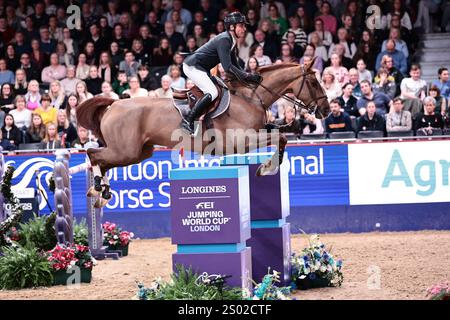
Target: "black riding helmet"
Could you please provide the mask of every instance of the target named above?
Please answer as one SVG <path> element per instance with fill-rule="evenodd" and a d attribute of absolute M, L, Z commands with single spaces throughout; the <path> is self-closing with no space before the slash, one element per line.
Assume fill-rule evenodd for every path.
<path fill-rule="evenodd" d="M 228 30 L 231 25 L 234 25 L 240 23 L 249 24 L 246 18 L 246 16 L 241 13 L 237 11 L 228 14 L 225 16 L 224 21 L 225 28 Z"/>

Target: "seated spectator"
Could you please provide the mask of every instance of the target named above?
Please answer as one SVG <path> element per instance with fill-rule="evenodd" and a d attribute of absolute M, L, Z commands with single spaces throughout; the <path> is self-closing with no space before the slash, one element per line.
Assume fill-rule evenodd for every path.
<path fill-rule="evenodd" d="M 287 35 L 286 40 L 282 45 L 282 49 L 284 44 L 287 44 L 290 48 L 292 52 L 292 54 L 297 60 L 300 59 L 303 54 L 304 48 L 297 43 L 295 41 L 295 33 L 291 31 L 287 31 Z"/>
<path fill-rule="evenodd" d="M 169 40 L 166 38 L 161 38 L 159 44 L 158 48 L 155 48 L 153 53 L 152 60 L 152 65 L 155 66 L 167 66 L 171 65 L 173 58 L 173 52 L 171 48 Z"/>
<path fill-rule="evenodd" d="M 69 120 L 68 121 L 67 115 L 65 110 L 60 109 L 57 113 L 57 131 L 60 138 L 62 148 L 63 147 L 70 147 L 72 143 L 77 137 L 77 131 L 73 125 Z"/>
<path fill-rule="evenodd" d="M 58 61 L 60 65 L 62 65 L 66 67 L 74 64 L 74 59 L 73 55 L 68 54 L 64 42 L 58 42 L 57 46 L 57 50 L 56 53 L 58 57 Z"/>
<path fill-rule="evenodd" d="M 15 50 L 17 54 L 21 57 L 23 53 L 29 52 L 31 51 L 31 47 L 29 41 L 26 41 L 25 37 L 23 32 L 18 29 L 15 34 L 14 45 L 15 43 Z"/>
<path fill-rule="evenodd" d="M 5 83 L 1 85 L 0 94 L 0 109 L 6 113 L 7 113 L 14 108 L 14 98 L 15 98 L 11 83 Z"/>
<path fill-rule="evenodd" d="M 290 101 L 286 99 L 282 98 L 280 98 L 273 104 L 273 108 L 272 114 L 277 118 L 280 120 L 284 119 L 285 111 L 287 107 L 295 108 L 294 104 Z M 292 88 L 287 88 L 285 92 L 285 95 L 294 100 L 296 100 L 296 98 Z"/>
<path fill-rule="evenodd" d="M 31 54 L 31 63 L 36 69 L 36 71 L 39 75 L 40 76 L 45 65 L 49 64 L 48 63 L 48 55 L 41 50 L 40 48 L 40 44 L 39 40 L 35 39 L 31 40 L 31 46 L 32 50 L 30 54 Z"/>
<path fill-rule="evenodd" d="M 416 115 L 415 122 L 415 131 L 423 131 L 427 135 L 431 135 L 431 128 L 438 128 L 443 129 L 444 125 L 444 121 L 442 116 L 440 113 L 436 113 L 435 110 L 436 106 L 436 102 L 434 98 L 428 96 L 424 98 L 424 113 L 420 112 Z"/>
<path fill-rule="evenodd" d="M 304 113 L 302 119 L 302 134 L 320 134 L 324 133 L 324 129 L 321 120 L 316 118 L 314 114 Z"/>
<path fill-rule="evenodd" d="M 253 56 L 251 56 L 248 60 L 245 70 L 247 72 L 255 74 L 259 71 L 256 70 L 259 68 L 259 64 L 257 58 Z"/>
<path fill-rule="evenodd" d="M 77 131 L 77 136 L 78 136 L 71 144 L 71 148 L 81 149 L 85 149 L 85 144 L 89 142 L 88 130 L 81 126 L 78 126 Z"/>
<path fill-rule="evenodd" d="M 49 55 L 53 52 L 55 52 L 56 46 L 56 42 L 55 40 L 50 38 L 50 34 L 49 30 L 47 26 L 41 26 L 39 30 L 40 36 L 40 48 L 45 54 Z"/>
<path fill-rule="evenodd" d="M 269 57 L 270 61 L 274 60 L 278 54 L 279 50 L 279 44 L 277 40 L 273 38 L 268 29 L 267 34 L 261 29 L 257 29 L 255 32 L 255 41 L 252 45 L 252 49 L 250 50 L 250 56 L 254 55 L 251 50 L 256 48 L 257 44 L 261 46 L 264 52 L 258 56 L 258 61 L 262 64 L 260 59 L 263 55 Z M 266 62 L 269 64 L 266 58 Z"/>
<path fill-rule="evenodd" d="M 320 12 L 321 14 L 315 19 L 321 19 L 323 22 L 323 28 L 325 31 L 329 31 L 333 36 L 336 35 L 337 27 L 337 20 L 335 16 L 333 14 L 331 10 L 331 6 L 329 2 L 325 1 L 322 4 L 320 8 Z"/>
<path fill-rule="evenodd" d="M 353 85 L 349 82 L 343 86 L 343 94 L 338 98 L 339 102 L 342 107 L 342 112 L 346 112 L 347 114 L 351 116 L 358 117 L 360 116 L 359 111 L 357 107 L 357 101 L 358 101 L 353 94 Z"/>
<path fill-rule="evenodd" d="M 323 44 L 322 45 L 322 41 L 317 32 L 314 32 L 310 34 L 310 39 L 311 39 L 307 47 L 305 47 L 305 55 L 308 46 L 312 46 L 314 49 L 314 57 L 320 57 L 323 63 L 328 61 L 328 54 L 327 50 Z"/>
<path fill-rule="evenodd" d="M 364 59 L 361 59 L 357 61 L 357 68 L 359 76 L 359 82 L 366 80 L 370 82 L 372 82 L 372 73 L 365 68 L 367 67 L 365 62 Z"/>
<path fill-rule="evenodd" d="M 163 75 L 161 79 L 161 87 L 154 91 L 156 97 L 161 98 L 172 98 L 172 91 L 170 88 L 172 80 L 170 76 L 166 75 Z"/>
<path fill-rule="evenodd" d="M 376 108 L 376 112 L 383 116 L 389 112 L 392 101 L 386 94 L 379 92 L 374 93 L 371 86 L 370 81 L 365 80 L 360 83 L 361 87 L 362 97 L 358 100 L 357 105 L 360 115 L 364 115 L 366 111 L 367 105 L 370 101 L 374 101 Z"/>
<path fill-rule="evenodd" d="M 57 109 L 53 108 L 51 105 L 51 99 L 49 95 L 47 94 L 43 94 L 41 100 L 41 106 L 34 111 L 36 113 L 40 115 L 43 120 L 44 124 L 46 125 L 50 123 L 56 123 L 57 117 Z"/>
<path fill-rule="evenodd" d="M 289 20 L 290 28 L 283 34 L 282 39 L 282 43 L 289 43 L 289 39 L 288 38 L 291 33 L 293 36 L 294 44 L 298 46 L 300 50 L 304 50 L 308 42 L 307 40 L 307 36 L 305 32 L 300 26 L 300 21 L 299 16 L 296 15 L 289 17 Z M 294 52 L 295 54 L 295 49 Z"/>
<path fill-rule="evenodd" d="M 28 84 L 28 90 L 25 96 L 27 107 L 30 111 L 33 111 L 40 107 L 41 96 L 39 92 L 39 82 L 36 80 L 31 80 Z"/>
<path fill-rule="evenodd" d="M 270 6 L 271 4 L 275 4 L 276 5 L 280 16 L 282 17 L 286 17 L 286 13 L 285 8 L 282 2 L 278 1 L 267 1 L 267 3 L 265 3 L 261 6 L 259 14 L 260 14 L 261 19 L 269 17 L 270 13 Z"/>
<path fill-rule="evenodd" d="M 78 55 L 79 52 L 78 47 L 78 43 L 72 38 L 71 33 L 69 28 L 65 27 L 63 29 L 63 41 L 66 47 L 66 52 L 74 57 Z"/>
<path fill-rule="evenodd" d="M 381 131 L 384 133 L 386 130 L 385 120 L 384 115 L 380 115 L 377 111 L 377 108 L 374 101 L 369 101 L 366 106 L 366 112 L 358 119 L 358 123 L 357 132 L 364 131 Z"/>
<path fill-rule="evenodd" d="M 117 77 L 118 78 L 114 81 L 112 86 L 115 93 L 119 95 L 119 96 L 122 95 L 125 90 L 129 89 L 129 85 L 125 71 L 119 71 Z"/>
<path fill-rule="evenodd" d="M 196 44 L 196 46 L 200 47 L 208 41 L 209 40 L 205 37 L 203 28 L 201 24 L 198 24 L 194 26 L 193 32 L 193 36 L 195 40 Z"/>
<path fill-rule="evenodd" d="M 195 52 L 198 48 L 195 38 L 192 36 L 188 36 L 186 42 L 186 51 L 191 54 Z"/>
<path fill-rule="evenodd" d="M 300 61 L 300 64 L 304 64 L 306 66 L 304 67 L 311 65 L 312 62 L 313 64 L 313 65 L 309 70 L 314 72 L 316 76 L 317 81 L 320 82 L 321 82 L 321 72 L 317 67 L 316 69 L 317 61 L 318 60 L 322 60 L 318 57 L 313 58 L 313 56 L 311 55 L 305 54 Z M 308 45 L 307 48 L 311 46 L 309 45 Z"/>
<path fill-rule="evenodd" d="M 189 89 L 189 90 L 193 88 L 195 85 L 195 84 L 191 79 L 187 78 L 186 80 L 185 89 Z M 150 96 L 150 93 L 149 94 Z"/>
<path fill-rule="evenodd" d="M 289 16 L 293 15 L 298 17 L 299 19 L 299 24 L 302 29 L 308 34 L 313 31 L 313 27 L 314 29 L 312 18 L 313 16 L 311 11 L 313 10 L 314 4 L 310 3 L 301 4 L 299 0 L 297 3 L 294 3 L 290 5 Z"/>
<path fill-rule="evenodd" d="M 401 97 L 404 101 L 404 105 L 405 109 L 411 112 L 413 119 L 415 118 L 417 114 L 422 108 L 422 104 L 421 100 L 425 97 L 427 84 L 424 80 L 420 79 L 421 73 L 420 67 L 417 65 L 412 65 L 410 71 L 410 78 L 404 78 L 401 83 L 400 87 L 401 89 Z"/>
<path fill-rule="evenodd" d="M 292 133 L 296 135 L 300 135 L 301 131 L 301 124 L 299 120 L 295 119 L 295 109 L 291 106 L 286 106 L 284 110 L 283 117 L 275 122 L 276 124 L 280 126 L 279 131 L 283 133 Z"/>
<path fill-rule="evenodd" d="M 31 80 L 40 80 L 41 75 L 38 69 L 32 63 L 30 59 L 30 55 L 27 53 L 23 53 L 21 56 L 21 63 L 20 68 L 24 70 L 26 74 L 26 78 L 30 81 Z"/>
<path fill-rule="evenodd" d="M 364 30 L 362 33 L 361 39 L 358 46 L 357 50 L 353 58 L 353 62 L 356 64 L 358 60 L 363 59 L 365 62 L 369 71 L 375 71 L 375 67 L 377 56 L 378 51 L 374 40 L 369 30 Z"/>
<path fill-rule="evenodd" d="M 450 100 L 450 88 L 449 73 L 448 68 L 442 67 L 438 69 L 438 79 L 433 81 L 432 85 L 436 86 L 440 91 L 440 94 L 447 99 Z"/>
<path fill-rule="evenodd" d="M 361 88 L 359 80 L 359 73 L 357 69 L 355 68 L 351 68 L 349 71 L 349 83 L 353 86 L 352 95 L 357 99 L 361 98 L 362 95 Z"/>
<path fill-rule="evenodd" d="M 117 42 L 113 42 L 110 44 L 110 48 L 109 53 L 110 54 L 112 67 L 116 70 L 119 70 L 119 66 L 121 62 L 122 62 L 124 58 L 124 54 L 122 50 L 119 47 L 118 43 Z"/>
<path fill-rule="evenodd" d="M 88 91 L 86 83 L 83 81 L 79 81 L 76 86 L 76 90 L 75 94 L 76 94 L 79 104 L 80 104 L 89 99 L 93 97 L 93 94 L 89 92 Z"/>
<path fill-rule="evenodd" d="M 7 114 L 4 119 L 2 130 L 3 138 L 4 139 L 8 140 L 13 147 L 18 148 L 19 145 L 22 141 L 22 134 L 21 130 L 15 125 L 14 117 L 10 114 Z"/>
<path fill-rule="evenodd" d="M 281 46 L 281 49 L 280 56 L 276 59 L 279 60 L 283 63 L 291 63 L 298 62 L 298 60 L 295 56 L 294 58 L 293 52 L 290 46 L 286 43 Z"/>
<path fill-rule="evenodd" d="M 185 45 L 185 41 L 182 34 L 178 32 L 175 31 L 175 28 L 173 23 L 167 20 L 164 24 L 164 31 L 162 35 L 162 38 L 164 38 L 168 40 L 170 45 L 171 51 L 171 52 L 182 51 L 184 50 Z"/>
<path fill-rule="evenodd" d="M 106 97 L 116 100 L 120 99 L 119 98 L 119 96 L 114 92 L 110 83 L 105 81 L 102 84 L 101 89 L 101 93 L 97 95 L 100 96 Z"/>
<path fill-rule="evenodd" d="M 128 38 L 126 38 L 124 34 L 123 27 L 120 23 L 115 23 L 113 27 L 112 41 L 116 42 L 121 50 L 126 51 L 130 49 L 131 44 Z"/>
<path fill-rule="evenodd" d="M 84 80 L 88 78 L 89 74 L 90 67 L 86 62 L 86 54 L 84 53 L 80 53 L 78 57 L 78 63 L 76 67 L 76 73 L 75 77 L 80 80 Z"/>
<path fill-rule="evenodd" d="M 261 67 L 269 65 L 273 64 L 272 63 L 270 56 L 264 55 L 263 47 L 259 44 L 251 48 L 250 52 L 250 56 L 254 56 L 258 61 L 259 66 Z"/>
<path fill-rule="evenodd" d="M 334 74 L 335 80 L 341 87 L 346 83 L 349 81 L 349 77 L 347 68 L 346 68 L 341 65 L 341 61 L 339 55 L 335 53 L 333 54 L 332 54 L 330 59 L 331 63 L 329 67 L 325 68 L 324 73 L 328 71 L 330 71 Z"/>
<path fill-rule="evenodd" d="M 14 89 L 15 94 L 20 95 L 25 95 L 27 91 L 27 86 L 28 86 L 26 73 L 25 70 L 19 68 L 19 69 L 16 70 L 15 77 L 15 81 L 13 91 Z"/>
<path fill-rule="evenodd" d="M 344 48 L 344 56 L 347 58 L 352 59 L 354 56 L 357 50 L 357 48 L 354 42 L 352 42 L 348 41 L 348 34 L 346 29 L 342 28 L 341 27 L 338 31 L 338 40 L 336 44 L 332 43 L 329 49 L 329 56 L 331 59 L 331 56 L 334 52 L 335 45 L 337 44 L 341 44 Z"/>
<path fill-rule="evenodd" d="M 125 60 L 120 63 L 119 68 L 120 71 L 125 71 L 127 77 L 136 76 L 138 69 L 140 65 L 135 59 L 134 53 L 131 51 L 129 51 L 125 53 Z"/>
<path fill-rule="evenodd" d="M 407 59 L 402 52 L 396 49 L 395 47 L 395 43 L 392 39 L 388 39 L 386 43 L 386 50 L 382 51 L 378 54 L 377 59 L 375 66 L 377 70 L 380 68 L 382 58 L 386 55 L 392 58 L 394 67 L 398 69 L 402 74 L 406 74 L 407 70 Z"/>
<path fill-rule="evenodd" d="M 182 76 L 181 78 L 181 71 L 179 67 L 175 65 L 172 65 L 169 69 L 169 76 L 170 76 L 172 80 L 171 84 L 171 88 L 182 89 L 186 88 L 185 87 L 185 80 Z"/>
<path fill-rule="evenodd" d="M 52 53 L 50 57 L 50 65 L 42 70 L 41 78 L 43 83 L 49 84 L 54 81 L 63 79 L 66 75 L 66 67 L 62 65 L 60 65 L 58 60 L 58 56 L 56 53 Z"/>
<path fill-rule="evenodd" d="M 19 68 L 20 64 L 18 57 L 16 53 L 15 48 L 13 44 L 8 44 L 6 48 L 4 56 L 9 70 L 13 71 L 13 72 Z"/>
<path fill-rule="evenodd" d="M 79 79 L 75 78 L 75 74 L 76 70 L 74 65 L 68 65 L 66 69 L 66 78 L 62 79 L 60 83 L 63 88 L 65 96 L 66 95 L 68 95 L 72 93 L 75 93 L 76 89 L 76 84 L 78 83 Z"/>
<path fill-rule="evenodd" d="M 145 89 L 140 87 L 139 80 L 137 76 L 133 76 L 131 77 L 130 77 L 128 83 L 129 81 L 130 88 L 124 91 L 123 94 L 127 94 L 131 97 L 129 98 L 140 97 L 144 97 L 148 96 L 148 91 Z"/>
<path fill-rule="evenodd" d="M 434 98 L 436 100 L 436 104 L 435 113 L 439 113 L 443 116 L 445 116 L 447 112 L 448 108 L 448 103 L 447 99 L 440 94 L 440 90 L 436 86 L 432 85 L 429 90 L 429 96 Z"/>
<path fill-rule="evenodd" d="M 403 76 L 402 72 L 395 67 L 393 62 L 393 58 L 387 55 L 384 55 L 381 61 L 381 67 L 385 68 L 388 72 L 390 77 L 391 76 L 394 78 L 396 87 L 395 96 L 397 96 L 401 94 L 400 87 L 401 81 L 403 80 Z"/>
<path fill-rule="evenodd" d="M 11 110 L 10 113 L 13 117 L 15 121 L 17 127 L 22 130 L 24 129 L 26 130 L 29 126 L 30 128 L 31 120 L 31 116 L 32 114 L 30 110 L 26 109 L 26 101 L 24 97 L 25 96 L 17 95 L 14 102 L 15 109 Z"/>
<path fill-rule="evenodd" d="M 93 66 L 90 66 L 89 76 L 85 81 L 87 88 L 88 92 L 92 93 L 94 96 L 99 94 L 102 92 L 101 88 L 103 81 L 99 76 L 97 67 L 95 65 L 91 65 Z"/>
<path fill-rule="evenodd" d="M 318 35 L 323 45 L 324 46 L 328 49 L 331 45 L 333 42 L 333 38 L 332 34 L 328 31 L 324 29 L 323 24 L 323 20 L 319 18 L 316 18 L 314 24 L 315 28 L 313 32 L 309 34 L 308 39 L 308 43 L 314 43 L 312 38 L 314 35 Z"/>
<path fill-rule="evenodd" d="M 58 80 L 54 81 L 50 84 L 50 86 L 49 95 L 51 99 L 51 106 L 57 109 L 63 108 L 65 106 L 66 102 L 66 98 L 65 93 L 59 81 Z"/>
<path fill-rule="evenodd" d="M 135 58 L 135 61 L 140 65 L 150 65 L 151 59 L 151 51 L 147 52 L 146 52 L 141 39 L 137 38 L 133 40 L 132 47 L 132 51 Z"/>
<path fill-rule="evenodd" d="M 14 73 L 10 70 L 7 69 L 7 66 L 6 61 L 4 58 L 0 58 L 0 85 L 2 85 L 5 83 L 12 84 L 15 82 L 15 78 Z"/>
<path fill-rule="evenodd" d="M 3 138 L 3 132 L 4 131 L 0 130 L 0 146 L 2 151 L 13 151 L 17 149 L 17 146 L 11 143 L 11 141 L 5 138 Z"/>
<path fill-rule="evenodd" d="M 390 11 L 387 15 L 387 25 L 390 26 L 391 24 L 391 20 L 394 15 L 397 15 L 401 17 L 401 25 L 411 31 L 412 29 L 412 25 L 410 17 L 402 1 L 403 0 L 394 0 L 393 3 L 392 7 Z"/>
<path fill-rule="evenodd" d="M 117 71 L 116 69 L 113 70 L 111 58 L 108 52 L 106 51 L 105 51 L 100 54 L 98 70 L 99 77 L 104 81 L 111 83 L 113 78 L 113 75 L 115 75 Z"/>
<path fill-rule="evenodd" d="M 46 127 L 45 135 L 44 139 L 40 142 L 39 149 L 42 150 L 46 150 L 48 151 L 65 147 L 61 145 L 61 143 L 57 130 L 57 126 L 55 123 L 51 122 Z"/>
<path fill-rule="evenodd" d="M 334 53 L 335 53 L 340 57 L 341 65 L 346 68 L 349 69 L 354 67 L 355 65 L 353 62 L 353 60 L 348 58 L 344 56 L 345 50 L 343 45 L 339 43 L 335 45 L 334 49 Z M 327 67 L 328 66 L 331 64 L 331 60 L 329 59 L 327 63 Z"/>
<path fill-rule="evenodd" d="M 138 74 L 137 74 L 140 84 L 141 88 L 143 88 L 149 91 L 151 90 L 155 90 L 158 88 L 158 84 L 156 78 L 151 75 L 150 72 L 149 67 L 146 65 L 141 65 L 138 69 Z"/>
<path fill-rule="evenodd" d="M 391 76 L 389 75 L 388 71 L 384 68 L 380 68 L 378 71 L 377 75 L 374 79 L 374 82 L 372 86 L 374 92 L 381 92 L 385 94 L 391 99 L 395 98 L 396 88 L 395 79 Z"/>
<path fill-rule="evenodd" d="M 397 97 L 393 99 L 393 106 L 391 112 L 388 113 L 386 119 L 386 128 L 387 132 L 408 131 L 412 129 L 412 121 L 411 112 L 403 110 L 403 102 L 401 98 Z"/>
<path fill-rule="evenodd" d="M 338 98 L 342 93 L 342 90 L 340 84 L 336 81 L 335 76 L 332 70 L 327 68 L 323 71 L 322 80 L 321 84 L 327 96 L 329 102 L 330 102 L 334 99 Z"/>
<path fill-rule="evenodd" d="M 325 128 L 327 133 L 353 131 L 351 120 L 350 116 L 344 112 L 341 111 L 341 106 L 338 99 L 334 99 L 329 102 L 330 108 L 330 113 L 325 120 Z"/>
<path fill-rule="evenodd" d="M 280 37 L 285 34 L 285 33 L 288 29 L 288 23 L 286 19 L 280 15 L 278 8 L 275 4 L 269 4 L 269 14 L 268 18 L 272 23 L 277 34 Z"/>
<path fill-rule="evenodd" d="M 73 93 L 69 95 L 67 99 L 67 103 L 65 108 L 67 116 L 67 117 L 72 124 L 76 127 L 77 123 L 76 114 L 76 108 L 77 108 L 79 104 L 78 102 L 78 98 L 76 94 Z"/>
<path fill-rule="evenodd" d="M 400 30 L 397 28 L 391 28 L 390 31 L 389 38 L 383 41 L 381 50 L 382 52 L 387 50 L 387 43 L 389 40 L 393 40 L 395 44 L 395 49 L 401 52 L 402 52 L 406 59 L 407 57 L 408 59 L 409 53 L 408 47 L 406 43 L 406 42 L 401 39 L 400 38 Z"/>

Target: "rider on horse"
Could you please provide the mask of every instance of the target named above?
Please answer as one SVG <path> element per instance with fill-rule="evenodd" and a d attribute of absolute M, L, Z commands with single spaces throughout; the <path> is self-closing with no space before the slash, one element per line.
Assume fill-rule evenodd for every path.
<path fill-rule="evenodd" d="M 210 77 L 210 69 L 221 63 L 224 70 L 229 73 L 233 74 L 239 80 L 245 82 L 252 82 L 258 84 L 262 81 L 261 76 L 243 71 L 238 64 L 238 56 L 237 39 L 245 37 L 247 20 L 245 16 L 239 12 L 234 12 L 229 14 L 225 17 L 224 22 L 227 31 L 221 33 L 206 43 L 197 50 L 193 54 L 186 58 L 183 64 L 183 71 L 205 95 L 198 100 L 190 112 L 186 117 L 186 121 L 183 121 L 182 127 L 187 130 L 190 134 L 194 134 L 194 122 L 197 117 L 202 114 L 209 104 L 218 97 L 218 92 L 213 82 Z"/>

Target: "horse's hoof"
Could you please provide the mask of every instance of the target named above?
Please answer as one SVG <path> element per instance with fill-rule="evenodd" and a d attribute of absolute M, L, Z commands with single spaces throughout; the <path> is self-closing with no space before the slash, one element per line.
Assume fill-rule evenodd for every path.
<path fill-rule="evenodd" d="M 94 204 L 94 208 L 103 208 L 108 202 L 108 200 L 102 198 L 98 198 L 95 202 Z"/>
<path fill-rule="evenodd" d="M 105 190 L 105 191 L 102 192 L 102 198 L 106 200 L 110 200 L 112 196 L 111 192 Z"/>
<path fill-rule="evenodd" d="M 102 181 L 101 177 L 97 176 L 95 176 L 94 179 L 94 185 L 95 191 L 100 192 L 102 191 L 102 187 L 101 183 Z"/>
<path fill-rule="evenodd" d="M 87 193 L 87 196 L 90 197 L 96 197 L 100 195 L 100 192 L 96 191 L 94 187 L 90 187 Z"/>
<path fill-rule="evenodd" d="M 256 172 L 256 176 L 261 176 L 276 175 L 278 172 L 279 168 L 278 166 L 272 167 L 269 162 L 266 164 L 261 164 L 258 168 Z"/>

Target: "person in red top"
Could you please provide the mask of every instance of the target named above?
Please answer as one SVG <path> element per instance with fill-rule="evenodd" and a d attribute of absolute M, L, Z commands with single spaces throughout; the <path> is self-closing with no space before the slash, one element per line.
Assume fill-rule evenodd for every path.
<path fill-rule="evenodd" d="M 337 27 L 337 21 L 336 17 L 332 14 L 331 10 L 331 6 L 329 2 L 325 1 L 324 1 L 320 9 L 321 14 L 316 18 L 320 18 L 323 21 L 324 25 L 324 30 L 328 31 L 334 36 L 336 35 Z"/>

